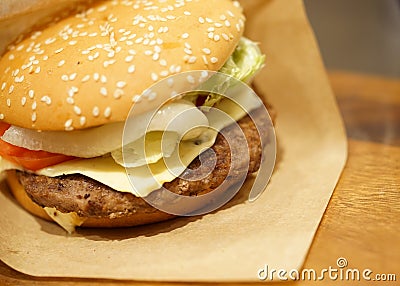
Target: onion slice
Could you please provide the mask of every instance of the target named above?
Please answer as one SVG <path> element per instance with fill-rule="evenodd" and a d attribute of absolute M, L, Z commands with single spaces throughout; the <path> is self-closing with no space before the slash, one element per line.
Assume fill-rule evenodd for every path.
<path fill-rule="evenodd" d="M 1 139 L 13 145 L 25 148 L 31 150 L 39 150 L 83 158 L 91 158 L 101 156 L 109 153 L 122 147 L 123 143 L 128 144 L 135 141 L 144 136 L 147 132 L 156 131 L 167 131 L 176 132 L 179 136 L 183 136 L 186 132 L 195 126 L 202 125 L 208 125 L 207 117 L 191 102 L 183 100 L 179 100 L 163 106 L 157 113 L 149 112 L 137 116 L 128 123 L 128 128 L 124 132 L 125 122 L 113 123 L 97 127 L 84 130 L 68 131 L 39 131 L 13 126 L 6 130 Z"/>

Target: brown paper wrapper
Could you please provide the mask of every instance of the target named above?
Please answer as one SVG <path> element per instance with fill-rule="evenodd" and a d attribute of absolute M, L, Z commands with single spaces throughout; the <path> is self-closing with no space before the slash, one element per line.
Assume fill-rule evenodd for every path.
<path fill-rule="evenodd" d="M 219 211 L 199 217 L 181 218 L 153 225 L 119 230 L 80 230 L 72 235 L 68 235 L 56 225 L 34 217 L 24 211 L 8 193 L 4 181 L 0 186 L 0 259 L 14 269 L 35 276 L 86 277 L 161 281 L 257 281 L 257 271 L 266 264 L 270 268 L 291 270 L 301 268 L 314 235 L 346 160 L 346 139 L 341 119 L 319 53 L 318 48 L 300 0 L 245 0 L 244 4 L 247 17 L 247 37 L 259 41 L 267 56 L 267 66 L 257 77 L 255 83 L 257 89 L 274 107 L 278 115 L 276 126 L 279 150 L 277 164 L 271 182 L 261 197 L 252 204 L 247 201 L 249 182 L 235 199 Z"/>

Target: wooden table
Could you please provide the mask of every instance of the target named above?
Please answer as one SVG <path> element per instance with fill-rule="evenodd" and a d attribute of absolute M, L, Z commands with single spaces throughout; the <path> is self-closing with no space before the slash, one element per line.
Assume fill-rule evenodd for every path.
<path fill-rule="evenodd" d="M 363 270 L 372 269 L 371 279 L 376 274 L 396 274 L 397 282 L 369 282 L 369 285 L 399 285 L 400 277 L 400 80 L 390 79 L 364 75 L 331 71 L 329 76 L 346 125 L 349 142 L 349 159 L 321 223 L 303 268 L 319 270 L 331 266 L 335 268 L 337 259 L 343 257 L 348 261 L 348 268 Z M 149 285 L 149 283 L 140 283 L 105 280 L 35 278 L 16 272 L 0 262 L 0 285 L 8 284 L 27 285 L 90 285 L 94 284 L 107 285 Z M 320 283 L 326 285 L 343 285 L 345 281 L 333 281 L 326 278 Z M 314 285 L 314 281 L 285 282 L 285 285 Z M 359 285 L 366 285 L 363 280 Z"/>

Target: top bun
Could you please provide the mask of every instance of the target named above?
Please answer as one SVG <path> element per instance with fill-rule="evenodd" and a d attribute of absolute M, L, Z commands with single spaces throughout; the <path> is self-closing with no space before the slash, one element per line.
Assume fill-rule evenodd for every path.
<path fill-rule="evenodd" d="M 169 0 L 115 1 L 99 1 L 84 11 L 50 24 L 42 30 L 32 32 L 25 38 L 11 45 L 0 61 L 0 120 L 15 125 L 36 130 L 77 130 L 125 120 L 132 105 L 141 113 L 155 108 L 167 98 L 148 98 L 135 103 L 135 99 L 146 89 L 161 79 L 180 72 L 195 70 L 219 70 L 233 52 L 239 41 L 244 29 L 244 18 L 239 2 L 228 0 Z"/>

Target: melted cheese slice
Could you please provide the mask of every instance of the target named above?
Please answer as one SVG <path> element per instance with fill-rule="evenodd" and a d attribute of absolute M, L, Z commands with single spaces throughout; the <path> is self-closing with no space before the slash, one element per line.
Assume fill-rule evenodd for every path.
<path fill-rule="evenodd" d="M 78 216 L 78 214 L 74 212 L 68 213 L 63 213 L 59 211 L 55 208 L 44 207 L 45 212 L 48 214 L 51 219 L 52 219 L 63 228 L 70 234 L 74 232 L 76 227 L 80 226 L 84 223 L 85 219 Z"/>
<path fill-rule="evenodd" d="M 218 113 L 206 112 L 205 113 L 209 120 L 210 126 L 214 128 L 207 129 L 202 133 L 201 140 L 190 140 L 182 141 L 170 157 L 162 159 L 155 163 L 134 168 L 125 168 L 115 162 L 111 156 L 106 156 L 87 159 L 77 159 L 39 170 L 35 174 L 51 177 L 72 174 L 82 174 L 121 192 L 129 192 L 140 197 L 144 197 L 153 191 L 158 189 L 166 182 L 170 182 L 180 175 L 191 162 L 195 158 L 203 151 L 213 145 L 219 130 L 240 119 L 247 114 L 239 105 L 225 99 L 218 103 L 218 108 L 224 111 L 228 116 L 222 116 Z M 238 103 L 248 110 L 253 110 L 261 105 L 259 100 L 251 99 L 251 97 L 239 97 Z M 22 170 L 22 168 L 0 157 L 0 172 L 5 170 L 14 169 Z"/>

